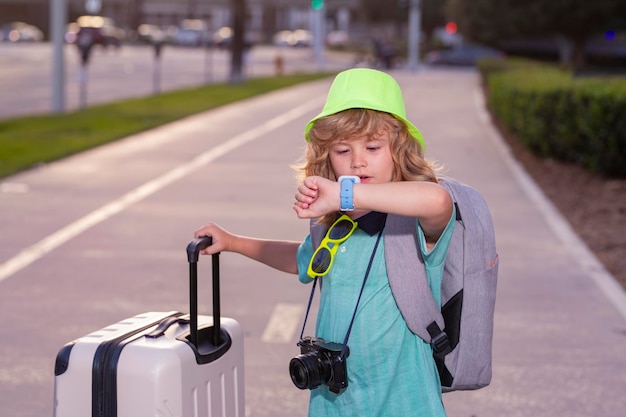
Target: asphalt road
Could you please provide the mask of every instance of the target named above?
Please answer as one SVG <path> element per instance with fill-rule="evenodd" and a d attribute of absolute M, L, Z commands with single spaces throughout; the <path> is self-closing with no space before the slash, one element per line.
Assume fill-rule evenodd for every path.
<path fill-rule="evenodd" d="M 187 311 L 188 273 L 185 249 L 195 229 L 212 219 L 237 232 L 300 240 L 306 233 L 306 222 L 298 220 L 291 210 L 294 182 L 289 163 L 297 159 L 302 142 L 301 128 L 322 101 L 320 89 L 312 86 L 300 91 L 277 93 L 205 114 L 11 178 L 7 182 L 27 186 L 28 192 L 0 193 L 0 261 L 3 269 L 0 296 L 0 315 L 7 324 L 0 332 L 0 400 L 3 416 L 49 416 L 52 412 L 52 371 L 56 351 L 65 343 L 87 333 L 144 311 Z M 287 371 L 288 360 L 297 353 L 294 336 L 308 298 L 308 288 L 298 284 L 296 279 L 231 254 L 222 257 L 222 315 L 236 318 L 245 330 L 247 397 L 251 416 L 306 416 L 307 395 L 293 387 Z M 211 314 L 208 259 L 201 259 L 201 314 Z M 286 327 L 261 340 L 275 311 L 289 313 Z M 26 260 L 23 268 L 6 275 L 7 261 Z"/>
<path fill-rule="evenodd" d="M 289 165 L 298 159 L 303 148 L 302 128 L 321 108 L 330 80 L 321 80 L 248 100 L 199 115 L 60 161 L 3 180 L 0 195 L 0 366 L 0 401 L 3 417 L 40 417 L 52 415 L 54 357 L 63 344 L 107 325 L 145 311 L 187 310 L 187 265 L 184 250 L 196 227 L 213 220 L 235 232 L 271 238 L 302 239 L 307 233 L 307 221 L 297 219 L 291 209 L 295 182 Z M 445 164 L 447 173 L 479 188 L 492 209 L 501 259 L 494 345 L 494 377 L 491 385 L 479 391 L 447 394 L 443 397 L 450 417 L 622 417 L 626 415 L 626 304 L 624 294 L 514 162 L 484 113 L 478 75 L 472 70 L 425 69 L 417 73 L 397 72 L 409 110 L 409 118 L 424 132 L 428 145 L 427 154 Z M 305 417 L 308 393 L 294 388 L 287 374 L 287 362 L 298 352 L 295 346 L 309 289 L 291 277 L 227 252 L 222 257 L 222 314 L 240 321 L 245 333 L 246 413 L 248 417 Z M 201 260 L 201 313 L 210 314 L 208 262 Z"/>
<path fill-rule="evenodd" d="M 218 110 L 209 118 L 200 116 L 10 178 L 0 182 L 0 212 L 6 215 L 0 223 L 3 236 L 0 251 L 0 317 L 7 320 L 24 317 L 0 333 L 0 416 L 52 416 L 52 388 L 50 377 L 57 349 L 66 342 L 142 311 L 188 311 L 186 246 L 196 228 L 212 219 L 245 233 L 250 230 L 300 240 L 307 227 L 293 217 L 290 207 L 293 193 L 284 194 L 293 184 L 289 163 L 295 161 L 300 150 L 291 141 L 299 136 L 304 119 L 294 126 L 292 117 L 279 116 L 309 103 L 294 115 L 313 110 L 311 103 L 296 93 Z M 264 404 L 258 408 L 251 406 L 247 415 L 278 416 L 287 409 L 290 416 L 305 415 L 308 395 L 294 388 L 287 372 L 288 360 L 298 353 L 293 334 L 301 323 L 308 292 L 290 278 L 225 253 L 222 262 L 222 315 L 236 317 L 244 327 L 252 355 L 246 358 L 249 404 Z M 0 119 L 51 112 L 51 44 L 0 44 Z M 154 51 L 151 47 L 126 45 L 121 50 L 95 48 L 87 71 L 88 105 L 153 94 Z M 161 177 L 171 170 L 194 171 L 188 161 L 202 151 L 209 160 L 222 156 L 210 151 L 220 143 L 241 137 L 252 135 L 270 119 L 275 123 L 291 123 L 288 131 L 266 128 L 257 139 L 261 150 L 242 147 L 249 156 L 231 154 L 219 170 L 196 175 L 199 183 L 187 191 L 191 194 L 163 196 L 177 206 L 154 231 L 149 224 L 173 207 L 152 208 L 136 213 L 114 227 L 107 223 L 118 210 L 125 212 L 144 197 L 146 182 L 177 194 L 180 188 Z M 229 53 L 219 50 L 165 47 L 162 53 L 160 92 L 227 80 Z M 310 49 L 255 47 L 247 58 L 246 77 L 273 75 L 276 54 L 283 56 L 285 73 L 315 71 L 316 65 Z M 79 105 L 78 54 L 70 44 L 65 49 L 68 111 Z M 16 277 L 42 254 L 54 264 L 42 277 L 43 294 Z M 201 314 L 211 314 L 208 265 L 200 265 L 207 279 L 201 285 Z M 62 246 L 69 249 L 80 235 L 91 241 L 77 253 L 47 258 Z M 350 56 L 327 54 L 324 68 L 346 68 Z M 236 191 L 231 180 L 249 185 L 263 173 L 265 194 L 260 195 L 256 186 Z M 42 174 L 49 179 L 37 184 Z M 281 219 L 278 228 L 272 218 Z M 26 308 L 18 313 L 16 305 Z M 51 169 L 58 174 L 45 174 Z"/>
<path fill-rule="evenodd" d="M 65 110 L 74 110 L 81 107 L 133 97 L 148 96 L 159 92 L 199 86 L 209 83 L 227 81 L 230 69 L 230 53 L 226 50 L 184 47 L 164 46 L 160 58 L 156 60 L 153 46 L 147 45 L 123 45 L 120 49 L 94 47 L 86 68 L 85 77 L 81 78 L 81 65 L 77 48 L 73 45 L 66 45 L 64 51 L 65 73 Z M 52 45 L 48 43 L 0 43 L 0 120 L 20 116 L 52 112 Z M 310 48 L 279 48 L 271 46 L 257 45 L 245 56 L 244 74 L 248 77 L 275 75 L 275 58 L 280 55 L 283 59 L 284 73 L 317 71 L 318 65 Z M 329 70 L 342 69 L 351 64 L 354 58 L 351 54 L 339 53 L 328 51 L 324 57 L 323 68 Z"/>

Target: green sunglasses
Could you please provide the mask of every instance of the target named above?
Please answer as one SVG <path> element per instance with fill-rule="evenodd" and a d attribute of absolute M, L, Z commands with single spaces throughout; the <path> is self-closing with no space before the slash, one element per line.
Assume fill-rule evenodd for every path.
<path fill-rule="evenodd" d="M 332 265 L 335 254 L 340 244 L 346 240 L 354 231 L 358 224 L 346 215 L 342 215 L 332 224 L 318 247 L 313 254 L 308 269 L 308 275 L 312 278 L 322 277 L 328 273 Z"/>

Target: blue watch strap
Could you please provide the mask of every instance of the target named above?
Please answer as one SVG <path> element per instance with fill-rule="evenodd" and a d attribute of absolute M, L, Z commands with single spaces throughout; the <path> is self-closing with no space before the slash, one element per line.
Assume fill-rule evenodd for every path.
<path fill-rule="evenodd" d="M 359 182 L 357 177 L 340 177 L 340 211 L 351 211 L 355 209 L 353 199 L 353 188 L 355 182 Z"/>

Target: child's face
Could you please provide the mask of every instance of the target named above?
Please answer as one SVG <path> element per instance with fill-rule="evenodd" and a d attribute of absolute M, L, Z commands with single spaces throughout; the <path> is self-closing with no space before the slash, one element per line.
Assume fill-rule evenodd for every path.
<path fill-rule="evenodd" d="M 392 181 L 393 171 L 393 160 L 391 154 L 389 140 L 389 134 L 386 133 L 373 138 L 366 136 L 360 136 L 347 139 L 342 139 L 333 143 L 330 148 L 330 159 L 331 165 L 337 177 L 344 175 L 352 175 L 359 176 L 362 183 L 384 183 Z"/>

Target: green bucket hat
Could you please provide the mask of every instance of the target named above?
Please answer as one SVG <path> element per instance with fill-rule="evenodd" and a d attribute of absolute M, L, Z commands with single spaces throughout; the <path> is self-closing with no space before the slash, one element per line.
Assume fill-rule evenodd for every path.
<path fill-rule="evenodd" d="M 421 147 L 425 150 L 425 142 L 421 133 L 413 124 L 406 119 L 406 111 L 402 93 L 398 83 L 388 74 L 377 70 L 362 68 L 354 68 L 339 73 L 334 80 L 329 91 L 326 102 L 322 111 L 308 123 L 305 129 L 305 140 L 310 141 L 309 133 L 314 124 L 319 119 L 352 108 L 365 108 L 389 113 L 406 125 L 410 135 L 420 143 Z"/>

